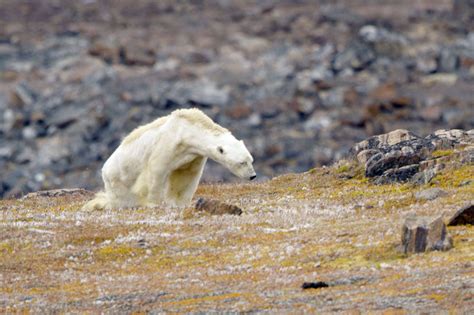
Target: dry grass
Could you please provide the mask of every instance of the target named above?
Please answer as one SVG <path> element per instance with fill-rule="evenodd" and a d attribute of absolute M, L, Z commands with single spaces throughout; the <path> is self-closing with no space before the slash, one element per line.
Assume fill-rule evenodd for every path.
<path fill-rule="evenodd" d="M 414 192 L 429 187 L 413 187 L 407 184 L 374 185 L 361 177 L 358 169 L 345 165 L 313 170 L 304 174 L 282 176 L 261 184 L 202 185 L 196 196 L 212 197 L 237 205 L 245 211 L 241 216 L 213 216 L 198 214 L 184 216 L 176 209 L 158 208 L 86 213 L 79 210 L 84 201 L 78 197 L 39 198 L 34 200 L 0 200 L 0 310 L 8 313 L 30 311 L 35 313 L 68 312 L 131 312 L 156 310 L 168 312 L 227 311 L 251 312 L 264 311 L 291 313 L 366 310 L 397 312 L 448 311 L 473 309 L 474 271 L 474 229 L 471 225 L 448 229 L 454 238 L 455 248 L 447 252 L 436 252 L 407 256 L 401 255 L 396 248 L 400 238 L 400 225 L 405 215 L 412 211 L 426 215 L 443 214 L 446 218 L 467 202 L 472 202 L 474 184 L 466 180 L 474 178 L 474 166 L 466 166 L 457 170 L 446 169 L 436 177 L 433 185 L 441 187 L 449 194 L 432 201 L 419 202 L 413 198 Z M 302 291 L 301 286 L 304 281 L 327 281 L 334 285 L 328 288 Z"/>

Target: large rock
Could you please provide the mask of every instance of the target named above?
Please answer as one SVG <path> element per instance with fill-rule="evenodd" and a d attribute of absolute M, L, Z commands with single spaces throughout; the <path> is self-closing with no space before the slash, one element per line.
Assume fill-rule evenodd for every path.
<path fill-rule="evenodd" d="M 418 217 L 413 215 L 406 218 L 402 228 L 402 251 L 405 253 L 417 253 L 434 250 L 449 250 L 453 245 L 452 237 L 448 233 L 441 216 L 437 217 Z"/>
<path fill-rule="evenodd" d="M 388 133 L 371 137 L 354 145 L 351 150 L 352 156 L 360 163 L 364 165 L 366 177 L 373 178 L 375 182 L 380 184 L 394 182 L 400 182 L 411 180 L 416 183 L 425 184 L 429 182 L 444 165 L 455 157 L 459 163 L 470 163 L 474 158 L 474 135 L 472 131 L 465 131 L 457 129 L 447 130 L 439 130 L 434 133 L 423 138 L 403 129 L 399 129 Z"/>
<path fill-rule="evenodd" d="M 450 226 L 459 225 L 468 225 L 466 224 L 474 225 L 474 204 L 471 204 L 460 209 L 454 214 L 448 222 L 449 227 Z"/>

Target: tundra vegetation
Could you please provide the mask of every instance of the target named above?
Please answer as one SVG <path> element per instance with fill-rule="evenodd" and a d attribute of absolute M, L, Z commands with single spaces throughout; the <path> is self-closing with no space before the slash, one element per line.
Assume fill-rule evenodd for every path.
<path fill-rule="evenodd" d="M 401 223 L 408 213 L 414 212 L 420 215 L 443 215 L 445 221 L 461 207 L 471 202 L 474 195 L 474 166 L 470 164 L 447 167 L 440 171 L 429 184 L 419 185 L 397 183 L 377 185 L 363 176 L 364 170 L 352 162 L 343 161 L 331 167 L 316 168 L 305 173 L 280 176 L 266 182 L 247 184 L 202 184 L 194 197 L 214 198 L 243 208 L 242 215 L 212 215 L 196 211 L 191 206 L 182 211 L 164 207 L 85 212 L 79 209 L 89 197 L 79 194 L 0 200 L 0 280 L 0 312 L 51 312 L 62 311 L 85 312 L 109 311 L 114 312 L 157 311 L 176 312 L 217 311 L 258 311 L 299 312 L 369 310 L 406 313 L 432 311 L 466 311 L 474 309 L 472 294 L 474 286 L 474 228 L 470 225 L 447 227 L 454 240 L 454 248 L 448 251 L 433 251 L 420 254 L 404 255 L 399 251 Z M 448 193 L 434 200 L 416 200 L 415 192 L 438 186 Z M 302 284 L 309 281 L 325 281 L 330 287 L 302 290 Z"/>

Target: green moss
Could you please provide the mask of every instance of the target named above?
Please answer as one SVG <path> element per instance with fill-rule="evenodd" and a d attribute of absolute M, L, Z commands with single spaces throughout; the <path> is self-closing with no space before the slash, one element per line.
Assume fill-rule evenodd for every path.
<path fill-rule="evenodd" d="M 437 174 L 431 182 L 431 186 L 438 185 L 442 187 L 451 188 L 458 187 L 467 182 L 471 181 L 470 184 L 466 185 L 469 190 L 474 190 L 474 182 L 471 182 L 474 178 L 474 165 L 465 165 L 457 169 L 445 169 L 441 172 Z"/>
<path fill-rule="evenodd" d="M 441 157 L 448 156 L 452 155 L 454 152 L 454 150 L 437 150 L 431 153 L 433 158 L 437 158 Z"/>
<path fill-rule="evenodd" d="M 4 255 L 12 254 L 14 251 L 14 249 L 12 245 L 7 242 L 1 242 L 0 245 L 0 253 Z"/>
<path fill-rule="evenodd" d="M 346 164 L 340 166 L 334 171 L 338 174 L 344 173 L 349 171 L 350 169 L 350 165 Z"/>
<path fill-rule="evenodd" d="M 111 245 L 100 248 L 95 252 L 95 257 L 99 260 L 103 261 L 122 260 L 139 255 L 144 254 L 145 250 L 141 248 L 137 248 L 126 245 Z"/>

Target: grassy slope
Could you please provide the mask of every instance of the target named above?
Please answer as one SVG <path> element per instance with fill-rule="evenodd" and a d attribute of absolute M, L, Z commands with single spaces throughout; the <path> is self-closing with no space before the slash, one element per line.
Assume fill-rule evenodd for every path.
<path fill-rule="evenodd" d="M 84 201 L 79 197 L 40 198 L 33 200 L 0 200 L 0 311 L 19 311 L 50 312 L 55 310 L 84 311 L 135 311 L 160 310 L 172 312 L 209 311 L 272 311 L 291 312 L 354 310 L 392 310 L 402 308 L 409 311 L 473 309 L 474 271 L 474 228 L 470 226 L 448 228 L 454 239 L 455 248 L 447 252 L 433 252 L 405 257 L 395 250 L 400 238 L 400 227 L 405 215 L 412 210 L 420 214 L 442 214 L 446 218 L 461 206 L 473 200 L 474 188 L 474 166 L 465 166 L 456 170 L 446 169 L 436 177 L 431 186 L 444 188 L 450 194 L 432 201 L 415 201 L 414 192 L 428 187 L 413 187 L 407 184 L 373 185 L 360 176 L 360 170 L 341 164 L 335 167 L 315 169 L 304 174 L 282 176 L 265 183 L 249 185 L 202 185 L 196 195 L 215 198 L 241 206 L 245 212 L 241 217 L 197 215 L 187 208 L 183 213 L 164 208 L 88 213 L 78 210 Z M 318 290 L 301 290 L 302 282 L 317 280 L 328 281 L 338 285 Z"/>

